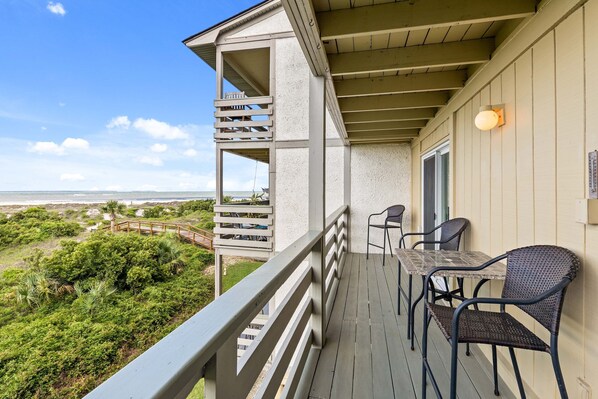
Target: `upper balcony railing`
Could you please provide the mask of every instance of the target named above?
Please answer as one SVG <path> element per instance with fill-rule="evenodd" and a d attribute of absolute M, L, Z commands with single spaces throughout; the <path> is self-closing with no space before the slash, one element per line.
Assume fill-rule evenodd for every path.
<path fill-rule="evenodd" d="M 255 398 L 272 398 L 282 388 L 281 398 L 292 398 L 296 393 L 306 397 L 313 374 L 313 368 L 319 349 L 311 346 L 315 336 L 321 336 L 322 332 L 317 325 L 326 325 L 338 287 L 338 281 L 345 261 L 348 241 L 347 227 L 348 207 L 344 205 L 327 218 L 324 231 L 309 231 L 284 250 L 188 320 L 89 394 L 88 399 L 103 398 L 186 398 L 200 379 L 205 378 L 206 399 L 244 398 L 253 389 L 258 389 Z M 256 338 L 241 357 L 237 357 L 237 339 L 251 321 L 288 280 L 291 287 Z M 305 259 L 311 259 L 312 264 L 306 265 Z M 272 367 L 264 368 L 270 360 Z M 314 318 L 323 322 L 309 322 Z M 282 386 L 286 374 L 286 382 Z"/>
<path fill-rule="evenodd" d="M 215 135 L 215 141 L 245 141 L 250 140 L 271 141 L 273 137 L 273 97 L 269 96 L 251 97 L 246 97 L 243 92 L 236 92 L 232 93 L 225 93 L 225 98 L 214 101 L 216 109 L 215 115 L 216 119 L 215 126 L 216 130 Z"/>
<path fill-rule="evenodd" d="M 273 248 L 273 220 L 272 216 L 273 212 L 273 205 L 254 205 L 248 204 L 236 204 L 216 205 L 214 209 L 215 214 L 214 221 L 216 224 L 214 231 L 216 235 L 214 242 L 214 247 L 229 247 L 252 248 L 270 252 Z"/>

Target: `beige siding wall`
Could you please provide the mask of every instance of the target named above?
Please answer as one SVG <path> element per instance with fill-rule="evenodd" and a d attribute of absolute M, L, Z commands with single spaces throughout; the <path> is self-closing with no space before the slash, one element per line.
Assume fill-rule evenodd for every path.
<path fill-rule="evenodd" d="M 421 225 L 420 202 L 420 156 L 439 141 L 451 139 L 452 179 L 452 217 L 461 216 L 471 220 L 471 228 L 465 241 L 467 248 L 483 251 L 494 256 L 516 247 L 534 244 L 554 244 L 572 249 L 583 261 L 583 271 L 569 289 L 564 310 L 560 338 L 560 356 L 570 397 L 580 397 L 577 378 L 585 380 L 598 396 L 598 313 L 594 310 L 598 299 L 598 226 L 587 226 L 575 222 L 575 199 L 587 196 L 586 175 L 587 152 L 598 149 L 598 0 L 591 0 L 539 37 L 523 52 L 513 53 L 511 62 L 499 71 L 468 98 L 453 106 L 454 111 L 448 119 L 433 124 L 437 127 L 412 145 L 412 183 L 413 226 Z M 517 351 L 523 375 L 532 397 L 553 398 L 558 396 L 550 359 L 547 354 Z M 505 103 L 506 124 L 489 132 L 479 132 L 472 123 L 480 105 Z M 507 351 L 500 351 L 500 372 L 516 393 L 516 387 Z M 549 336 L 540 325 L 520 312 L 516 312 L 527 326 L 546 340 Z M 502 284 L 494 281 L 486 294 L 500 295 Z M 504 47 L 502 56 L 510 50 Z"/>

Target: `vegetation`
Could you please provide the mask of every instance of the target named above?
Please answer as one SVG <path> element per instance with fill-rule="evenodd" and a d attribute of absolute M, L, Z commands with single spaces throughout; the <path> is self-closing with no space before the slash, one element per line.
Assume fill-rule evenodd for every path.
<path fill-rule="evenodd" d="M 263 264 L 263 262 L 249 261 L 242 261 L 230 266 L 226 268 L 226 275 L 223 276 L 223 291 L 226 291 L 232 287 Z"/>
<path fill-rule="evenodd" d="M 56 237 L 73 237 L 79 234 L 83 229 L 78 223 L 64 220 L 58 213 L 49 211 L 40 207 L 33 207 L 21 212 L 17 212 L 9 218 L 5 215 L 0 213 L 0 250 L 19 245 L 42 241 Z"/>
<path fill-rule="evenodd" d="M 119 202 L 114 200 L 110 200 L 102 207 L 102 211 L 110 215 L 111 231 L 114 232 L 115 228 L 115 222 L 118 214 L 121 214 L 125 212 L 126 206 L 125 204 Z"/>
<path fill-rule="evenodd" d="M 136 235 L 95 233 L 86 242 L 63 241 L 60 249 L 48 256 L 36 250 L 27 260 L 28 269 L 7 269 L 0 276 L 0 398 L 77 398 L 82 396 L 211 301 L 213 294 L 213 278 L 203 272 L 204 267 L 213 261 L 213 254 L 193 246 L 177 242 L 167 237 L 145 237 Z"/>

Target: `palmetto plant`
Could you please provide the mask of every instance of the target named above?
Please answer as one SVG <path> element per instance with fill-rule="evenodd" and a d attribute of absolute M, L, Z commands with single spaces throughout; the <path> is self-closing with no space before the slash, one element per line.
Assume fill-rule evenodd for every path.
<path fill-rule="evenodd" d="M 110 200 L 102 207 L 102 211 L 109 214 L 110 216 L 111 227 L 111 231 L 114 232 L 115 230 L 115 222 L 117 214 L 123 214 L 126 208 L 125 204 L 120 203 L 114 200 Z"/>
<path fill-rule="evenodd" d="M 21 282 L 15 289 L 15 296 L 18 303 L 25 304 L 31 308 L 38 307 L 44 303 L 49 301 L 51 297 L 58 296 L 61 285 L 55 280 L 47 276 L 46 272 L 40 271 L 29 271 L 23 278 Z"/>
<path fill-rule="evenodd" d="M 86 291 L 79 283 L 75 283 L 74 290 L 76 295 L 79 299 L 83 307 L 89 314 L 93 314 L 97 308 L 105 302 L 107 298 L 116 292 L 116 289 L 105 281 L 94 281 Z"/>

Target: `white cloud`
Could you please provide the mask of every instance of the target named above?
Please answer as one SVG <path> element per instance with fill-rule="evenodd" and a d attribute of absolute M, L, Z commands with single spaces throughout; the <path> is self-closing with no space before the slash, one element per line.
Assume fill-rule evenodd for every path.
<path fill-rule="evenodd" d="M 168 146 L 166 144 L 156 143 L 157 144 L 153 144 L 150 148 L 151 151 L 157 153 L 162 153 L 167 151 L 168 150 Z"/>
<path fill-rule="evenodd" d="M 68 138 L 63 141 L 62 146 L 64 148 L 69 149 L 73 149 L 84 150 L 89 149 L 90 145 L 88 141 L 84 139 L 78 138 Z"/>
<path fill-rule="evenodd" d="M 61 173 L 60 180 L 63 181 L 81 181 L 85 180 L 85 177 L 80 174 L 76 173 L 63 173 L 62 175 Z"/>
<path fill-rule="evenodd" d="M 106 191 L 118 191 L 122 190 L 122 186 L 120 185 L 109 185 L 106 187 Z"/>
<path fill-rule="evenodd" d="M 174 140 L 177 139 L 187 139 L 190 135 L 180 127 L 176 126 L 172 126 L 167 123 L 151 118 L 150 119 L 138 118 L 133 124 L 134 127 L 139 130 L 146 133 L 152 137 L 158 139 Z"/>
<path fill-rule="evenodd" d="M 51 142 L 37 142 L 31 146 L 28 151 L 40 154 L 49 154 L 60 155 L 64 154 L 64 149 L 59 145 L 55 143 L 50 141 Z"/>
<path fill-rule="evenodd" d="M 183 152 L 184 155 L 189 157 L 193 157 L 197 156 L 198 152 L 194 149 L 189 149 Z"/>
<path fill-rule="evenodd" d="M 144 164 L 155 166 L 162 166 L 163 162 L 161 158 L 157 157 L 147 156 L 142 156 L 138 158 L 137 157 L 137 162 Z"/>
<path fill-rule="evenodd" d="M 110 129 L 115 128 L 120 128 L 127 129 L 130 127 L 131 123 L 128 117 L 129 116 L 118 116 L 114 118 L 105 126 Z"/>
<path fill-rule="evenodd" d="M 60 102 L 57 104 L 61 107 L 67 106 L 66 105 L 66 103 L 62 102 Z"/>
<path fill-rule="evenodd" d="M 33 144 L 30 144 L 28 151 L 40 154 L 64 155 L 67 150 L 85 150 L 89 149 L 90 145 L 88 141 L 84 139 L 78 138 L 66 138 L 61 145 L 51 141 L 45 142 L 37 142 Z"/>
<path fill-rule="evenodd" d="M 48 129 L 47 128 L 46 126 L 42 126 L 41 129 L 42 130 L 44 131 Z"/>
<path fill-rule="evenodd" d="M 66 14 L 66 10 L 62 4 L 63 3 L 57 2 L 56 3 L 49 1 L 46 8 L 52 13 L 58 15 L 64 16 Z"/>

